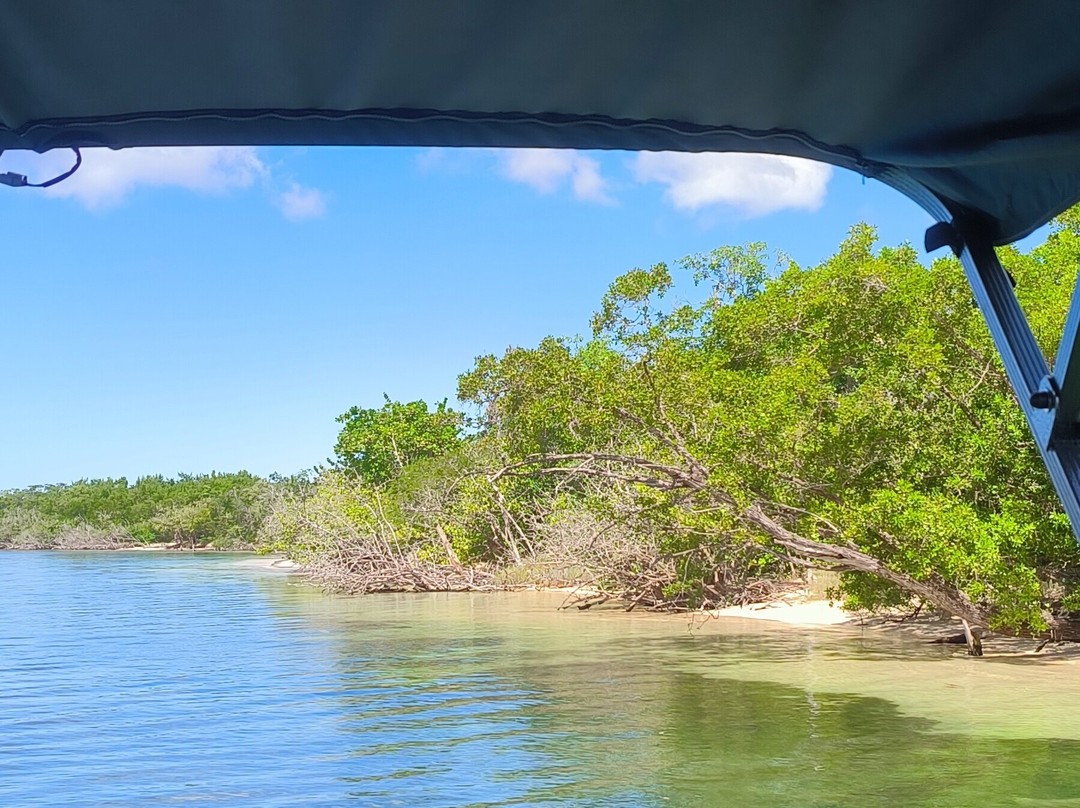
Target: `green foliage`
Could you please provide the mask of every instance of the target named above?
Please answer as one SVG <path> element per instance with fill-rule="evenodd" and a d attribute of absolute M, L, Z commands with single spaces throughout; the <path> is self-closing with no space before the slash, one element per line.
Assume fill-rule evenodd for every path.
<path fill-rule="evenodd" d="M 781 252 L 774 255 L 771 263 L 766 245 L 761 242 L 753 242 L 742 247 L 726 246 L 715 249 L 706 254 L 691 255 L 681 261 L 682 266 L 692 272 L 694 284 L 706 283 L 710 288 L 710 300 L 713 305 L 731 303 L 739 299 L 751 299 L 763 291 L 767 281 L 789 262 Z"/>
<path fill-rule="evenodd" d="M 0 493 L 0 547 L 20 537 L 23 544 L 47 545 L 64 530 L 84 525 L 140 542 L 207 541 L 222 547 L 254 546 L 265 511 L 264 498 L 268 483 L 245 471 L 233 474 L 181 475 L 175 479 L 153 476 L 144 477 L 131 484 L 125 479 L 82 480 L 71 484 L 38 486 Z M 33 528 L 28 527 L 29 514 L 33 514 Z"/>
<path fill-rule="evenodd" d="M 369 535 L 384 546 L 421 548 L 423 559 L 476 562 L 525 558 L 539 565 L 559 556 L 625 579 L 656 574 L 662 596 L 690 604 L 740 596 L 752 582 L 789 571 L 770 539 L 743 518 L 751 504 L 768 512 L 786 528 L 810 540 L 856 547 L 904 576 L 948 588 L 991 612 L 996 625 L 1012 630 L 1041 629 L 1048 613 L 1079 609 L 1076 581 L 1080 557 L 957 261 L 945 257 L 925 267 L 911 246 L 878 247 L 874 229 L 860 223 L 822 265 L 803 269 L 758 243 L 689 256 L 679 263 L 683 280 L 664 263 L 617 277 L 600 302 L 589 339 L 548 337 L 535 346 L 482 357 L 459 379 L 458 398 L 481 413 L 476 434 L 463 438 L 463 416 L 444 406 L 389 401 L 379 410 L 352 409 L 339 419 L 338 464 L 294 499 L 295 535 L 324 548 Z M 1080 257 L 1080 214 L 1075 209 L 1060 217 L 1047 241 L 1029 254 L 1000 250 L 1037 338 L 1048 354 L 1060 333 Z M 912 596 L 881 579 L 853 572 L 840 580 L 848 605 L 872 608 L 906 604 Z M 664 469 L 695 475 L 693 484 L 672 484 Z M 679 293 L 680 282 L 698 286 Z"/>
<path fill-rule="evenodd" d="M 623 358 L 599 341 L 581 345 L 577 342 L 548 337 L 535 349 L 511 348 L 501 358 L 489 356 L 477 358 L 475 368 L 459 377 L 458 397 L 484 410 L 484 432 L 500 443 L 508 457 L 518 458 L 538 453 L 572 452 L 604 442 L 619 428 L 611 413 L 597 408 L 593 401 L 597 391 L 606 390 L 617 396 Z"/>
<path fill-rule="evenodd" d="M 193 547 L 210 535 L 214 525 L 213 505 L 207 500 L 200 500 L 189 504 L 171 506 L 157 513 L 151 520 L 151 525 L 159 535 L 171 535 L 177 542 L 190 543 Z"/>
<path fill-rule="evenodd" d="M 488 356 L 463 377 L 459 395 L 487 408 L 490 429 L 504 437 L 511 456 L 540 451 L 610 451 L 674 463 L 678 459 L 662 434 L 679 434 L 688 452 L 710 470 L 710 482 L 738 502 L 783 503 L 792 527 L 812 538 L 850 542 L 916 580 L 937 576 L 976 602 L 993 604 L 1003 625 L 1039 627 L 1048 585 L 1067 586 L 1078 559 L 1077 552 L 958 264 L 946 258 L 924 268 L 910 246 L 877 249 L 874 229 L 859 224 L 830 259 L 811 270 L 792 265 L 756 244 L 689 257 L 681 263 L 708 291 L 703 304 L 662 307 L 675 285 L 665 265 L 633 271 L 613 282 L 593 323 L 596 341 L 581 345 L 548 339 L 535 350 L 512 349 L 500 361 Z M 1077 262 L 1077 234 L 1066 218 L 1046 244 L 1029 256 L 1002 250 L 1038 337 L 1049 347 L 1060 331 Z M 722 513 L 710 513 L 693 499 L 657 512 L 668 523 L 668 549 L 692 547 L 691 535 L 734 547 L 757 538 Z M 877 608 L 911 597 L 863 576 L 848 576 L 844 584 L 850 604 Z M 737 563 L 760 563 L 751 552 Z M 558 372 L 552 372 L 552 354 L 558 352 Z"/>
<path fill-rule="evenodd" d="M 402 403 L 385 398 L 385 404 L 379 409 L 364 409 L 353 407 L 336 419 L 344 425 L 339 434 L 335 449 L 339 467 L 354 472 L 364 484 L 379 485 L 387 482 L 399 474 L 406 466 L 422 459 L 436 457 L 459 446 L 464 423 L 463 415 L 447 407 L 444 399 L 432 412 L 424 401 Z"/>

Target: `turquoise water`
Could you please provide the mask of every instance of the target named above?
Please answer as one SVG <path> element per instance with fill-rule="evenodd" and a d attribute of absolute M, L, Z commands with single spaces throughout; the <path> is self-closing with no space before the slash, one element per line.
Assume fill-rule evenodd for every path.
<path fill-rule="evenodd" d="M 713 621 L 691 633 L 685 619 L 639 615 L 556 612 L 560 597 L 551 594 L 325 596 L 251 559 L 220 555 L 0 553 L 0 806 L 502 806 L 971 806 L 1080 806 L 1080 669 L 1072 664 L 965 658 L 948 649 L 871 632 L 793 629 L 746 621 Z"/>

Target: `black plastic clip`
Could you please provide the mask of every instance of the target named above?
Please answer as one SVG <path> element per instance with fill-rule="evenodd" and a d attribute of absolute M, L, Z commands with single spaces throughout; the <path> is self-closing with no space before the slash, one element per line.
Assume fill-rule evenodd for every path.
<path fill-rule="evenodd" d="M 1029 403 L 1033 408 L 1041 410 L 1052 410 L 1056 408 L 1060 395 L 1060 390 L 1056 379 L 1052 376 L 1046 376 L 1041 381 L 1038 389 L 1030 394 Z"/>
<path fill-rule="evenodd" d="M 947 245 L 958 258 L 963 250 L 963 241 L 959 232 L 954 225 L 948 222 L 938 222 L 926 230 L 924 240 L 926 252 L 933 252 Z"/>

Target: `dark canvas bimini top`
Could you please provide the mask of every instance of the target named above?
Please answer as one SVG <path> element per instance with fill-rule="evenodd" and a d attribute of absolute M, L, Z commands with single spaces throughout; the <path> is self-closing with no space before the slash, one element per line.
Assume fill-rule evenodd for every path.
<path fill-rule="evenodd" d="M 569 147 L 636 150 L 753 151 L 812 157 L 875 176 L 916 197 L 928 191 L 999 244 L 1022 237 L 1080 198 L 1080 3 L 953 0 L 755 0 L 743 2 L 656 0 L 120 0 L 0 0 L 0 149 L 78 146 L 327 144 Z"/>

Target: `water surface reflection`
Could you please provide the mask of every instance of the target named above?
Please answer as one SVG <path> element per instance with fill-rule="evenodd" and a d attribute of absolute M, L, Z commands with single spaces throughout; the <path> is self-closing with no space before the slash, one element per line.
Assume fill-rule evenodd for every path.
<path fill-rule="evenodd" d="M 1080 803 L 1080 687 L 1072 664 L 1020 666 L 957 658 L 947 649 L 854 630 L 797 630 L 741 621 L 713 622 L 691 634 L 685 620 L 643 615 L 556 612 L 557 594 L 395 595 L 364 598 L 327 597 L 287 577 L 233 558 L 204 556 L 7 553 L 0 560 L 0 762 L 0 805 L 148 806 L 186 801 L 234 806 L 566 806 L 1012 806 Z"/>

